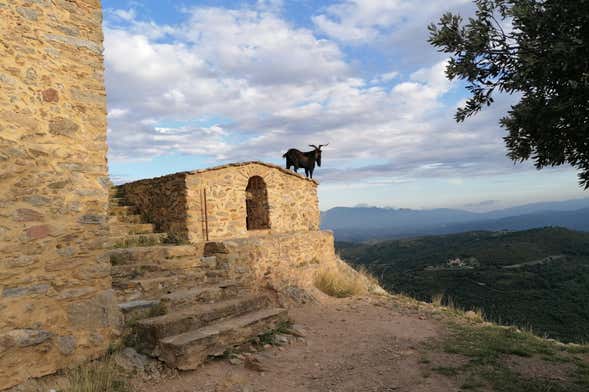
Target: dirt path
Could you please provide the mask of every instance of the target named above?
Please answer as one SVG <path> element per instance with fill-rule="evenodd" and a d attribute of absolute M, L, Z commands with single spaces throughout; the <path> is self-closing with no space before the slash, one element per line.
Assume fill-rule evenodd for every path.
<path fill-rule="evenodd" d="M 83 367 L 94 366 L 98 369 L 117 369 L 109 375 L 122 382 L 118 392 L 129 391 L 124 381 L 130 381 L 134 392 L 331 392 L 452 392 L 456 391 L 501 392 L 584 392 L 589 391 L 589 346 L 567 345 L 541 339 L 512 327 L 502 327 L 479 320 L 474 312 L 462 312 L 421 303 L 402 296 L 343 299 L 324 298 L 321 305 L 309 305 L 291 309 L 290 314 L 296 323 L 295 329 L 304 333 L 304 338 L 276 334 L 275 339 L 283 346 L 268 346 L 250 353 L 208 363 L 196 371 L 179 373 L 164 366 L 156 360 L 141 359 L 136 367 L 104 367 L 120 358 L 122 353 Z M 20 385 L 10 392 L 38 392 L 76 390 L 67 388 L 67 378 L 62 374 Z"/>
<path fill-rule="evenodd" d="M 429 372 L 420 363 L 421 356 L 417 349 L 421 343 L 444 332 L 444 324 L 416 312 L 388 308 L 392 306 L 391 301 L 375 298 L 344 299 L 326 299 L 322 305 L 309 305 L 291 310 L 290 314 L 297 324 L 305 333 L 305 338 L 296 340 L 282 347 L 272 347 L 253 355 L 256 367 L 263 371 L 252 370 L 251 361 L 236 361 L 233 365 L 226 360 L 209 363 L 197 371 L 181 373 L 172 379 L 153 381 L 135 381 L 137 391 L 154 392 L 218 392 L 229 391 L 244 392 L 355 391 L 419 391 L 437 392 L 458 390 L 453 381 L 441 375 Z"/>

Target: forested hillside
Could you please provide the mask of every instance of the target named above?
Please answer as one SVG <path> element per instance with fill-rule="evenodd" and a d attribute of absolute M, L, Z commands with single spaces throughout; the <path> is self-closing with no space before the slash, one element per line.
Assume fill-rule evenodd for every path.
<path fill-rule="evenodd" d="M 365 266 L 382 281 L 383 285 L 391 291 L 404 293 L 423 300 L 431 300 L 432 296 L 443 294 L 458 306 L 468 309 L 481 309 L 490 320 L 532 328 L 535 332 L 566 341 L 589 341 L 589 234 L 560 228 L 544 228 L 517 232 L 472 232 L 450 235 L 386 241 L 370 244 L 336 243 L 343 258 L 357 266 Z"/>

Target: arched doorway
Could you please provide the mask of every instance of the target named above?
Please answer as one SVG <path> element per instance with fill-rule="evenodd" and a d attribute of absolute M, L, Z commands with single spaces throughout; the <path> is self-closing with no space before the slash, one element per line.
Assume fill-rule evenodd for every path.
<path fill-rule="evenodd" d="M 247 230 L 265 230 L 270 229 L 269 209 L 267 189 L 266 185 L 262 177 L 258 176 L 254 176 L 249 179 L 246 191 L 246 209 L 247 215 L 246 222 Z"/>

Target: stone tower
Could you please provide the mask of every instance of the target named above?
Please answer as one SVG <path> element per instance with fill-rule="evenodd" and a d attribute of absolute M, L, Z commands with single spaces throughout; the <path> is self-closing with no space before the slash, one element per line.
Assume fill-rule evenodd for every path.
<path fill-rule="evenodd" d="M 100 0 L 0 0 L 0 389 L 22 382 L 25 378 L 41 376 L 99 355 L 106 350 L 118 318 L 111 288 L 110 265 L 102 249 L 107 233 L 108 184 L 106 154 L 106 104 L 102 47 L 102 16 Z"/>

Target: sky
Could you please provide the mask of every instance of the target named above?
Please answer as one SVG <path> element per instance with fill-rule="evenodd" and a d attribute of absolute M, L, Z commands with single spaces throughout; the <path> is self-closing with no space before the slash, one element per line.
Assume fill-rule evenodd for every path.
<path fill-rule="evenodd" d="M 282 155 L 290 148 L 309 150 L 308 144 L 326 144 L 322 166 L 316 170 L 321 210 L 337 206 L 370 205 L 421 209 L 448 207 L 485 211 L 533 202 L 588 197 L 578 186 L 576 173 L 570 166 L 537 171 L 529 163 L 515 164 L 505 157 L 504 132 L 497 123 L 518 97 L 498 96 L 495 104 L 460 125 L 452 117 L 468 96 L 461 81 L 448 82 L 443 72 L 448 59 L 427 44 L 427 25 L 449 10 L 468 16 L 474 12 L 472 0 L 228 0 L 222 1 L 202 0 L 103 0 L 108 118 L 109 166 L 111 177 L 118 183 L 239 161 L 260 160 L 283 165 Z"/>

